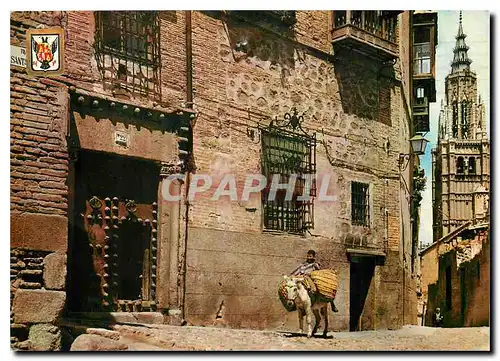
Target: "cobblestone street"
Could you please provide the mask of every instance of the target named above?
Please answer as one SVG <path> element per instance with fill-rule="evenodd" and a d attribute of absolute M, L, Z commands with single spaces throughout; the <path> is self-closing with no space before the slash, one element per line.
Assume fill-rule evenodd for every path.
<path fill-rule="evenodd" d="M 414 350 L 451 351 L 464 350 L 486 351 L 490 350 L 489 341 L 489 327 L 444 329 L 414 326 L 408 326 L 396 331 L 383 330 L 379 331 L 347 332 L 331 332 L 327 339 L 321 338 L 319 332 L 316 337 L 308 339 L 304 336 L 285 332 L 271 331 L 242 330 L 193 326 L 181 327 L 162 325 L 154 325 L 150 327 L 117 325 L 113 328 L 120 333 L 120 341 L 127 345 L 129 350 L 139 351 L 154 350 L 190 351 L 239 350 L 313 350 L 336 351 L 410 351 Z"/>

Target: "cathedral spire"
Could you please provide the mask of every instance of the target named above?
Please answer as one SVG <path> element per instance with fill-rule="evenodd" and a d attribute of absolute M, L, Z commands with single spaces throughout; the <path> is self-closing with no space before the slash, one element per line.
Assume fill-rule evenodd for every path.
<path fill-rule="evenodd" d="M 466 35 L 463 30 L 462 21 L 462 11 L 460 11 L 459 24 L 458 32 L 456 37 L 456 43 L 455 47 L 453 51 L 454 55 L 453 61 L 451 65 L 452 69 L 452 73 L 459 72 L 463 70 L 470 70 L 470 65 L 472 61 L 469 58 L 467 52 L 469 49 L 465 42 Z"/>

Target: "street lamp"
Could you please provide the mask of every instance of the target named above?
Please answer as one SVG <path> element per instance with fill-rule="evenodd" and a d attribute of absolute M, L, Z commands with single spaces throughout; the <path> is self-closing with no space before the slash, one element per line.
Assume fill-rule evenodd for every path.
<path fill-rule="evenodd" d="M 413 154 L 419 156 L 425 154 L 425 150 L 428 142 L 428 140 L 421 135 L 417 134 L 410 139 L 412 153 L 406 154 L 401 153 L 399 156 L 399 163 L 400 171 L 404 171 L 407 167 L 410 159 L 410 155 Z"/>
<path fill-rule="evenodd" d="M 423 155 L 425 152 L 426 147 L 428 142 L 428 140 L 418 133 L 417 135 L 416 135 L 410 139 L 411 147 L 412 145 L 413 154 L 418 155 Z"/>

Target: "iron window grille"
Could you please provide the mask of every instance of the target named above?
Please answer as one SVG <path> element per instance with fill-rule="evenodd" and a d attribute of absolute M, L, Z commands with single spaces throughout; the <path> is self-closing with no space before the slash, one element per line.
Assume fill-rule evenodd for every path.
<path fill-rule="evenodd" d="M 351 185 L 352 196 L 351 203 L 351 219 L 353 225 L 368 226 L 370 221 L 369 212 L 369 185 L 364 183 L 352 182 Z"/>
<path fill-rule="evenodd" d="M 262 153 L 262 171 L 267 180 L 267 185 L 262 194 L 264 229 L 283 231 L 291 233 L 302 234 L 308 229 L 313 228 L 314 211 L 313 200 L 315 193 L 315 181 L 311 182 L 308 200 L 298 200 L 304 193 L 307 183 L 304 175 L 309 174 L 314 175 L 316 171 L 316 138 L 272 127 L 261 129 Z M 296 174 L 297 178 L 291 199 L 286 201 L 286 189 L 282 190 L 278 189 L 274 199 L 269 199 L 273 174 L 280 174 L 280 183 L 288 183 L 292 174 Z"/>
<path fill-rule="evenodd" d="M 96 22 L 95 41 L 95 49 L 98 66 L 102 74 L 105 88 L 111 89 L 122 88 L 136 94 L 150 95 L 157 99 L 160 95 L 160 85 L 159 81 L 160 75 L 160 25 L 158 12 L 154 11 L 100 11 L 95 13 Z"/>

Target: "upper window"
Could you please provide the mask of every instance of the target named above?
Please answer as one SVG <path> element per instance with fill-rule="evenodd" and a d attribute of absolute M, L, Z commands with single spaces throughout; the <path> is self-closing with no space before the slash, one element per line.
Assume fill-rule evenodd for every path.
<path fill-rule="evenodd" d="M 368 226 L 370 222 L 369 215 L 369 185 L 364 183 L 352 182 L 351 185 L 352 196 L 351 201 L 351 216 L 352 224 L 355 225 Z"/>
<path fill-rule="evenodd" d="M 430 43 L 430 27 L 426 26 L 416 26 L 414 32 L 414 42 L 415 44 L 426 43 Z"/>
<path fill-rule="evenodd" d="M 159 95 L 160 88 L 159 83 L 160 54 L 159 39 L 159 22 L 158 13 L 154 11 L 103 11 L 96 13 L 96 30 L 95 43 L 98 65 L 102 73 L 105 84 L 112 88 L 123 88 L 135 93 Z"/>
<path fill-rule="evenodd" d="M 302 233 L 313 226 L 313 206 L 314 184 L 312 184 L 309 200 L 301 200 L 300 196 L 304 195 L 304 190 L 306 183 L 305 174 L 315 174 L 315 138 L 311 138 L 276 129 L 262 130 L 262 172 L 267 178 L 267 186 L 262 193 L 264 224 L 264 229 L 284 231 L 292 233 Z M 270 197 L 272 180 L 274 175 L 279 175 L 279 184 L 288 184 L 292 175 L 298 175 L 291 199 L 286 199 L 287 189 L 278 189 L 275 196 Z"/>
<path fill-rule="evenodd" d="M 415 27 L 414 34 L 414 74 L 427 74 L 431 73 L 431 52 L 430 31 L 430 27 L 420 26 Z"/>
<path fill-rule="evenodd" d="M 418 87 L 416 90 L 416 96 L 417 100 L 420 100 L 425 98 L 425 88 L 421 87 Z"/>

